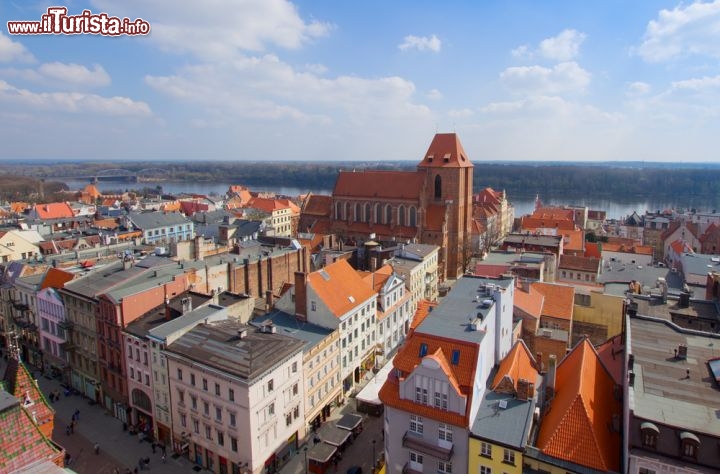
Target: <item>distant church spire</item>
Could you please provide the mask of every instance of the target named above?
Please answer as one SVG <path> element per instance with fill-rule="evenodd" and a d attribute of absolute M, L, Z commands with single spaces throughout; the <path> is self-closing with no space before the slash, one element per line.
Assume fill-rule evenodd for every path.
<path fill-rule="evenodd" d="M 537 194 L 535 200 L 535 209 L 536 211 L 540 209 L 542 207 L 542 203 L 539 197 L 539 194 Z"/>

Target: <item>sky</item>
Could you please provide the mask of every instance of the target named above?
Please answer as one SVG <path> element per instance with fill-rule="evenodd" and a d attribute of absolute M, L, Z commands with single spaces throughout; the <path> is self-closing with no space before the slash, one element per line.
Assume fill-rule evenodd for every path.
<path fill-rule="evenodd" d="M 614 161 L 717 162 L 720 133 L 720 2 L 634 1 L 483 1 L 373 0 L 348 2 L 265 0 L 114 0 L 60 1 L 5 0 L 0 7 L 0 161 L 14 159 L 254 161 L 277 160 L 379 161 L 421 160 L 435 133 L 457 132 L 470 160 L 477 165 L 485 161 Z M 87 11 L 149 22 L 148 35 L 10 35 L 7 21 L 39 21 L 50 6 L 66 6 L 69 16 Z"/>

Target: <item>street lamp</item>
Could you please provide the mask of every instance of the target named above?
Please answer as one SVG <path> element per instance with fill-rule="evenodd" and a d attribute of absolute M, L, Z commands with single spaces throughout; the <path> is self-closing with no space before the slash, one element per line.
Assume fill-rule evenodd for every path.
<path fill-rule="evenodd" d="M 376 473 L 375 472 L 376 464 L 376 454 L 375 447 L 376 441 L 374 438 L 372 441 L 373 453 L 372 462 L 372 466 L 371 470 L 372 474 Z"/>

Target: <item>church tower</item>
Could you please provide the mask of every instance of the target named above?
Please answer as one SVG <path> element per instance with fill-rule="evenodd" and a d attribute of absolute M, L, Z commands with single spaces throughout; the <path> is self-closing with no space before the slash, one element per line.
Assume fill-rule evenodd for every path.
<path fill-rule="evenodd" d="M 424 158 L 418 165 L 418 172 L 425 172 L 424 200 L 426 212 L 425 219 L 434 219 L 433 214 L 444 214 L 442 232 L 423 235 L 423 240 L 427 242 L 433 241 L 442 247 L 442 256 L 444 263 L 440 268 L 444 267 L 448 278 L 455 278 L 462 275 L 465 266 L 469 261 L 471 250 L 470 246 L 472 214 L 473 164 L 469 161 L 457 135 L 453 133 L 440 133 L 435 135 Z"/>

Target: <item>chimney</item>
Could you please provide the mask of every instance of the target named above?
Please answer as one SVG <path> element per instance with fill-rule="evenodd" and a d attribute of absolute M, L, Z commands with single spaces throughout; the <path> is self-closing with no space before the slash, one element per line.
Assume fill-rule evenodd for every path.
<path fill-rule="evenodd" d="M 181 300 L 182 304 L 182 310 L 183 314 L 187 313 L 191 311 L 192 311 L 192 300 L 190 297 L 186 297 Z"/>
<path fill-rule="evenodd" d="M 556 371 L 557 359 L 555 354 L 549 354 L 548 369 L 546 376 L 546 400 L 549 402 L 554 398 L 556 378 Z"/>
<path fill-rule="evenodd" d="M 266 311 L 268 311 L 273 308 L 273 295 L 271 290 L 266 290 L 265 295 Z"/>
<path fill-rule="evenodd" d="M 543 356 L 542 352 L 537 352 L 536 355 L 536 360 L 538 372 L 542 373 L 544 372 L 543 361 L 542 356 Z"/>
<path fill-rule="evenodd" d="M 169 305 L 170 301 L 166 296 L 165 301 L 164 308 L 165 316 L 165 320 L 167 321 L 171 320 L 171 310 Z"/>
<path fill-rule="evenodd" d="M 518 400 L 523 401 L 527 401 L 528 397 L 529 381 L 525 379 L 519 379 L 517 385 L 517 391 L 516 396 Z"/>
<path fill-rule="evenodd" d="M 295 312 L 296 317 L 307 321 L 307 275 L 303 272 L 295 272 Z"/>

